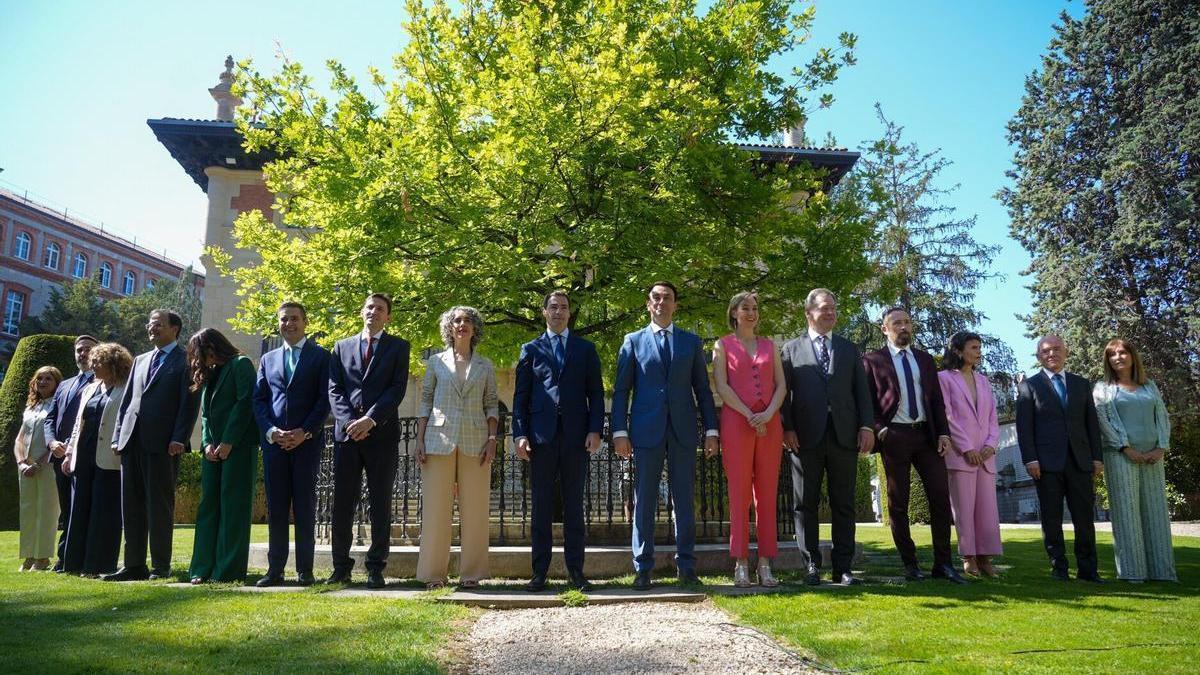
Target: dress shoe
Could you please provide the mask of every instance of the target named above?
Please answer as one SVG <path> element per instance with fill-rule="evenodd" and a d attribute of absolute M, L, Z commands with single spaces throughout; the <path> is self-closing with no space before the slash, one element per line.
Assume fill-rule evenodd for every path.
<path fill-rule="evenodd" d="M 980 577 L 981 569 L 980 565 L 975 556 L 964 556 L 963 561 L 963 574 L 973 577 Z"/>
<path fill-rule="evenodd" d="M 989 557 L 985 556 L 977 556 L 977 565 L 981 574 L 986 577 L 991 578 L 998 578 L 999 574 L 993 565 Z"/>
<path fill-rule="evenodd" d="M 190 584 L 194 586 L 205 584 L 208 581 L 203 577 L 198 576 L 190 578 Z"/>
<path fill-rule="evenodd" d="M 821 584 L 820 575 L 820 569 L 815 563 L 809 563 L 807 566 L 806 573 L 804 577 L 804 584 L 811 586 L 817 586 Z"/>
<path fill-rule="evenodd" d="M 55 564 L 51 571 L 55 573 L 63 573 L 65 572 L 62 560 L 58 560 Z"/>
<path fill-rule="evenodd" d="M 966 584 L 969 582 L 961 576 L 950 564 L 944 564 L 939 566 L 935 566 L 931 572 L 931 576 L 936 579 L 943 579 L 956 584 Z"/>
<path fill-rule="evenodd" d="M 770 588 L 779 586 L 779 581 L 773 575 L 769 560 L 765 559 L 760 559 L 758 563 L 758 581 L 761 586 Z"/>
<path fill-rule="evenodd" d="M 848 571 L 840 573 L 834 573 L 833 578 L 834 582 L 842 586 L 850 586 L 860 584 L 859 580 L 855 578 L 851 572 Z"/>
<path fill-rule="evenodd" d="M 587 579 L 581 571 L 573 570 L 569 570 L 569 585 L 573 588 L 582 592 L 591 592 L 594 588 L 593 584 Z"/>
<path fill-rule="evenodd" d="M 369 589 L 381 589 L 385 587 L 386 583 L 383 574 L 381 570 L 369 570 L 368 572 L 366 586 Z"/>
<path fill-rule="evenodd" d="M 679 571 L 677 580 L 679 585 L 684 586 L 698 586 L 703 585 L 694 570 L 689 569 Z"/>
<path fill-rule="evenodd" d="M 650 571 L 640 571 L 636 573 L 632 586 L 636 590 L 643 591 L 650 590 L 652 586 Z"/>
<path fill-rule="evenodd" d="M 927 578 L 925 574 L 915 563 L 914 565 L 905 565 L 905 579 L 909 581 L 921 581 Z"/>
<path fill-rule="evenodd" d="M 326 580 L 324 584 L 346 584 L 351 583 L 351 574 L 350 570 L 334 570 Z"/>
<path fill-rule="evenodd" d="M 122 582 L 127 581 L 139 581 L 148 579 L 150 576 L 149 571 L 144 567 L 138 568 L 122 568 L 116 572 L 102 577 L 104 581 Z"/>
<path fill-rule="evenodd" d="M 1077 579 L 1088 582 L 1097 584 L 1101 584 L 1106 583 L 1104 579 L 1097 573 L 1092 573 L 1090 574 L 1078 574 Z"/>
<path fill-rule="evenodd" d="M 259 588 L 264 588 L 282 585 L 285 582 L 282 574 L 269 572 L 269 573 L 258 580 L 254 585 Z"/>
<path fill-rule="evenodd" d="M 546 586 L 546 575 L 538 573 L 533 575 L 524 589 L 528 592 L 539 592 L 545 590 Z"/>
<path fill-rule="evenodd" d="M 1060 581 L 1066 582 L 1070 580 L 1068 570 L 1060 568 L 1053 568 L 1050 574 L 1051 578 L 1055 580 Z"/>
<path fill-rule="evenodd" d="M 169 570 L 151 570 L 147 578 L 152 581 L 157 580 L 165 580 L 171 578 L 171 574 Z"/>
<path fill-rule="evenodd" d="M 37 571 L 45 571 L 50 569 L 50 564 L 49 559 L 44 558 L 35 560 L 30 570 Z"/>
<path fill-rule="evenodd" d="M 749 574 L 749 569 L 747 561 L 740 560 L 735 563 L 735 567 L 733 575 L 734 586 L 740 588 L 750 587 L 752 585 Z"/>
<path fill-rule="evenodd" d="M 312 571 L 307 572 L 302 572 L 298 573 L 297 582 L 299 586 L 311 586 L 316 582 Z"/>

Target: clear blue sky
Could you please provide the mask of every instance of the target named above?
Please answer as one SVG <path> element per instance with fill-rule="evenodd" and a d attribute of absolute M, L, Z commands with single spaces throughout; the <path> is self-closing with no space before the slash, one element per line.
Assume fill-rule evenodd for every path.
<path fill-rule="evenodd" d="M 403 41 L 401 2 L 236 2 L 182 3 L 139 0 L 105 3 L 62 0 L 54 2 L 0 2 L 0 65 L 6 97 L 0 115 L 0 184 L 79 214 L 182 261 L 199 262 L 207 204 L 204 195 L 152 135 L 144 120 L 159 117 L 211 118 L 216 109 L 206 90 L 215 84 L 227 52 L 271 69 L 277 47 L 314 71 L 330 56 L 343 61 L 352 73 L 363 74 L 368 64 L 387 68 Z M 1009 236 L 1007 213 L 992 195 L 1004 184 L 1012 153 L 1004 138 L 1004 126 L 1019 105 L 1025 76 L 1038 66 L 1059 11 L 1083 12 L 1081 4 L 1055 0 L 1012 0 L 1001 3 L 947 1 L 817 0 L 816 31 L 810 46 L 834 45 L 839 31 L 859 34 L 858 65 L 845 71 L 833 90 L 838 99 L 832 109 L 814 113 L 807 130 L 817 140 L 832 132 L 842 145 L 852 147 L 881 133 L 872 108 L 877 100 L 923 149 L 939 148 L 955 164 L 944 173 L 945 184 L 962 184 L 948 201 L 963 216 L 978 215 L 977 239 L 1004 247 L 993 268 L 1006 276 L 981 288 L 977 303 L 990 317 L 982 328 L 1009 341 L 1022 366 L 1031 366 L 1033 347 L 1015 313 L 1026 311 L 1029 296 L 1020 273 L 1029 257 Z M 793 58 L 798 61 L 812 51 L 805 47 Z"/>

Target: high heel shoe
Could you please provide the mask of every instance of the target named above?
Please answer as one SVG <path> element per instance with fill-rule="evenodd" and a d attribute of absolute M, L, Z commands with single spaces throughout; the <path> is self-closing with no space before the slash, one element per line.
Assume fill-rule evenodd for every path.
<path fill-rule="evenodd" d="M 974 577 L 978 577 L 980 575 L 980 571 L 976 561 L 976 556 L 964 556 L 963 561 L 963 570 L 964 574 Z"/>
<path fill-rule="evenodd" d="M 765 559 L 760 559 L 758 565 L 758 574 L 759 584 L 764 587 L 775 587 L 779 585 L 779 581 L 773 576 L 769 560 Z"/>
<path fill-rule="evenodd" d="M 734 586 L 740 588 L 744 588 L 752 586 L 749 574 L 748 562 L 744 560 L 736 560 L 733 577 L 734 581 Z"/>
<path fill-rule="evenodd" d="M 34 558 L 26 558 L 21 564 L 18 571 L 21 572 L 32 570 L 34 562 Z"/>
<path fill-rule="evenodd" d="M 998 578 L 999 574 L 992 564 L 989 556 L 978 556 L 977 561 L 978 568 L 983 575 L 989 578 Z"/>

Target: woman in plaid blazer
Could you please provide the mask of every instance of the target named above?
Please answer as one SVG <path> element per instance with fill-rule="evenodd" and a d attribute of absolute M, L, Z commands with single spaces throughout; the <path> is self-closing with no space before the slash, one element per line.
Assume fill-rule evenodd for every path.
<path fill-rule="evenodd" d="M 480 313 L 472 307 L 456 306 L 444 313 L 440 320 L 441 333 L 447 349 L 428 358 L 418 417 L 416 456 L 421 465 L 422 495 L 422 525 L 416 578 L 434 589 L 446 583 L 452 531 L 453 503 L 456 484 L 459 509 L 461 551 L 459 565 L 460 587 L 474 588 L 487 576 L 491 464 L 495 455 L 499 414 L 495 373 L 492 362 L 474 352 L 483 335 L 484 327 Z"/>

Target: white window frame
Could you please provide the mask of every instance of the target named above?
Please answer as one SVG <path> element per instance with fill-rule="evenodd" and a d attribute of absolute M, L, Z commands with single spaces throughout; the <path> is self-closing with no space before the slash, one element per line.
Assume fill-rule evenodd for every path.
<path fill-rule="evenodd" d="M 88 257 L 84 252 L 77 252 L 73 263 L 72 276 L 77 279 L 83 279 L 87 277 L 88 265 L 89 262 Z"/>
<path fill-rule="evenodd" d="M 16 258 L 27 261 L 30 259 L 30 254 L 32 246 L 32 238 L 27 232 L 18 232 L 14 241 L 14 245 L 13 254 Z"/>
<path fill-rule="evenodd" d="M 127 270 L 123 278 L 123 283 L 122 290 L 124 295 L 132 295 L 136 289 L 136 273 L 131 270 Z"/>
<path fill-rule="evenodd" d="M 18 334 L 19 323 L 23 317 L 24 307 L 26 297 L 24 293 L 10 288 L 5 295 L 3 323 L 3 331 L 14 335 Z"/>
<path fill-rule="evenodd" d="M 45 247 L 44 266 L 49 269 L 58 270 L 61 259 L 61 247 L 55 242 L 48 242 Z"/>
<path fill-rule="evenodd" d="M 110 290 L 112 281 L 112 268 L 110 264 L 106 262 L 102 262 L 98 272 L 100 287 Z"/>

